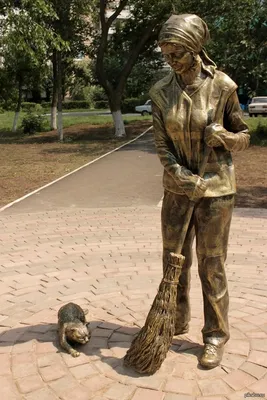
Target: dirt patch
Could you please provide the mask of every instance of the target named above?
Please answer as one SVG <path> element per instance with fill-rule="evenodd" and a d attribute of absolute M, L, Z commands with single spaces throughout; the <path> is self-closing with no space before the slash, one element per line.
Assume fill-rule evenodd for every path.
<path fill-rule="evenodd" d="M 244 152 L 234 154 L 233 158 L 235 166 L 237 182 L 237 186 L 236 207 L 246 207 L 267 208 L 267 174 L 266 169 L 267 151 L 267 147 L 252 146 Z"/>
<path fill-rule="evenodd" d="M 0 149 L 1 153 L 0 162 L 1 173 L 0 182 L 0 207 L 68 173 L 105 153 L 134 138 L 151 125 L 151 121 L 139 121 L 130 123 L 126 127 L 127 138 L 121 139 L 114 139 L 112 127 L 105 125 L 98 126 L 83 124 L 74 126 L 64 129 L 65 143 L 58 143 L 56 132 L 51 132 L 25 137 L 12 136 L 11 134 L 0 134 Z M 267 208 L 267 178 L 266 169 L 267 147 L 252 146 L 244 152 L 234 155 L 238 191 L 236 201 L 236 207 L 246 207 Z"/>

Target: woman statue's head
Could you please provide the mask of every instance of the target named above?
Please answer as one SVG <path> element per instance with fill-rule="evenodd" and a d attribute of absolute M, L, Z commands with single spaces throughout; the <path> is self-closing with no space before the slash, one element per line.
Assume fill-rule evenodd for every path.
<path fill-rule="evenodd" d="M 172 15 L 163 25 L 159 35 L 159 45 L 164 56 L 167 62 L 174 70 L 177 74 L 182 74 L 191 68 L 199 54 L 205 64 L 215 65 L 208 57 L 202 47 L 206 44 L 210 37 L 208 28 L 205 22 L 199 17 L 193 14 L 183 14 L 181 15 Z"/>

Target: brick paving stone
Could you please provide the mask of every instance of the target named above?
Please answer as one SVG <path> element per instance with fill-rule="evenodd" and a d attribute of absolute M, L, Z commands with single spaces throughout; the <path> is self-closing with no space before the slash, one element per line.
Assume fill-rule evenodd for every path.
<path fill-rule="evenodd" d="M 38 390 L 26 395 L 25 398 L 25 400 L 58 400 L 59 398 L 48 388 L 45 388 Z"/>
<path fill-rule="evenodd" d="M 182 394 L 176 394 L 170 393 L 166 393 L 166 396 L 165 394 L 164 400 L 196 400 L 196 398 L 197 397 L 188 395 Z"/>
<path fill-rule="evenodd" d="M 137 389 L 137 390 L 131 400 L 152 400 L 162 400 L 164 399 L 165 393 L 159 391 L 155 391 L 147 389 Z"/>
<path fill-rule="evenodd" d="M 230 387 L 221 379 L 215 379 L 213 380 L 208 379 L 204 380 L 199 380 L 198 383 L 203 396 L 223 395 L 227 395 L 231 393 L 232 391 Z"/>
<path fill-rule="evenodd" d="M 0 381 L 1 395 L 1 399 L 6 400 L 20 400 L 21 398 L 17 389 L 14 383 L 10 377 L 4 376 L 0 376 Z"/>
<path fill-rule="evenodd" d="M 132 341 L 132 337 L 128 335 L 121 333 L 116 332 L 114 333 L 113 333 L 109 339 L 109 343 L 112 342 L 130 342 Z"/>
<path fill-rule="evenodd" d="M 57 349 L 53 342 L 42 342 L 44 343 L 37 342 L 36 345 L 36 352 L 40 354 L 47 353 L 53 352 L 51 353 L 53 353 L 57 351 Z"/>
<path fill-rule="evenodd" d="M 246 362 L 239 368 L 242 370 L 253 376 L 258 379 L 262 378 L 267 372 L 267 368 L 265 368 L 256 364 L 248 362 Z"/>
<path fill-rule="evenodd" d="M 11 373 L 11 364 L 10 355 L 8 354 L 0 354 L 0 376 L 3 375 L 7 375 Z"/>
<path fill-rule="evenodd" d="M 248 361 L 262 366 L 265 367 L 267 367 L 267 352 L 258 351 L 254 350 L 252 350 L 248 358 Z"/>
<path fill-rule="evenodd" d="M 28 376 L 37 374 L 37 366 L 34 362 L 32 363 L 25 363 L 13 364 L 12 367 L 12 372 L 15 379 L 22 378 Z"/>
<path fill-rule="evenodd" d="M 39 368 L 40 375 L 41 375 L 43 380 L 46 382 L 52 381 L 57 379 L 61 378 L 67 374 L 67 371 L 63 364 L 57 363 L 58 364 L 53 364 L 45 367 Z"/>
<path fill-rule="evenodd" d="M 104 393 L 105 397 L 111 400 L 119 400 L 117 399 L 124 400 L 128 400 L 133 395 L 136 390 L 136 387 L 132 385 L 124 385 L 120 383 L 113 383 L 108 390 Z"/>
<path fill-rule="evenodd" d="M 31 341 L 22 343 L 16 343 L 13 347 L 12 353 L 14 354 L 19 353 L 32 352 L 35 348 L 35 343 L 32 339 Z"/>
<path fill-rule="evenodd" d="M 248 389 L 244 389 L 240 391 L 237 391 L 227 396 L 227 399 L 230 400 L 238 400 L 247 398 L 247 399 L 250 397 L 245 397 L 245 396 L 249 391 Z"/>
<path fill-rule="evenodd" d="M 99 337 L 103 337 L 108 338 L 112 335 L 113 331 L 108 329 L 95 328 L 93 332 L 93 336 Z"/>
<path fill-rule="evenodd" d="M 246 357 L 240 355 L 224 353 L 223 358 L 221 364 L 222 367 L 226 367 L 232 369 L 237 369 L 246 361 Z"/>
<path fill-rule="evenodd" d="M 250 343 L 251 343 L 251 348 L 254 350 L 262 351 L 266 351 L 267 353 L 267 343 L 266 339 L 252 339 Z"/>
<path fill-rule="evenodd" d="M 240 390 L 248 386 L 256 381 L 256 380 L 257 379 L 250 375 L 245 372 L 240 370 L 237 370 L 232 372 L 222 379 L 231 387 L 231 388 L 235 390 L 235 391 Z"/>
<path fill-rule="evenodd" d="M 21 393 L 27 393 L 38 390 L 39 389 L 44 387 L 45 386 L 43 381 L 42 380 L 39 375 L 35 374 L 36 375 L 32 375 L 21 378 L 16 381 L 19 389 Z"/>
<path fill-rule="evenodd" d="M 236 339 L 232 339 L 228 341 L 225 347 L 225 351 L 228 353 L 236 354 L 244 356 L 248 356 L 250 348 L 250 347 L 249 343 L 243 340 Z"/>
<path fill-rule="evenodd" d="M 177 378 L 168 378 L 167 381 L 166 385 L 163 389 L 167 392 L 171 392 L 180 394 L 199 395 L 201 394 L 196 381 L 194 380 L 188 380 Z"/>
<path fill-rule="evenodd" d="M 74 377 L 78 380 L 79 380 L 96 375 L 98 372 L 92 365 L 88 363 L 89 364 L 84 364 L 80 365 L 70 368 L 70 371 Z"/>
<path fill-rule="evenodd" d="M 77 382 L 69 373 L 68 375 L 54 381 L 49 382 L 48 386 L 60 397 L 62 393 L 71 390 L 76 387 L 77 387 Z"/>
<path fill-rule="evenodd" d="M 162 390 L 165 382 L 166 378 L 156 374 L 152 376 L 142 376 L 137 373 L 134 372 L 129 370 L 128 373 L 130 376 L 127 377 L 125 381 L 127 385 L 128 384 L 132 385 L 149 389 L 158 390 Z"/>
<path fill-rule="evenodd" d="M 114 343 L 109 343 L 109 346 L 113 353 L 115 357 L 121 358 L 125 356 L 126 353 L 130 346 L 130 343 L 128 342 L 112 342 Z"/>
<path fill-rule="evenodd" d="M 7 342 L 2 342 L 2 344 L 0 340 L 0 354 L 8 354 L 12 352 L 12 349 L 14 347 Z"/>
<path fill-rule="evenodd" d="M 72 388 L 67 391 L 61 393 L 60 398 L 62 400 L 88 400 L 92 398 L 93 396 L 91 392 L 87 388 L 80 386 L 76 385 L 76 386 Z"/>
<path fill-rule="evenodd" d="M 249 338 L 255 339 L 260 338 L 258 339 L 263 338 L 267 338 L 267 333 L 266 333 L 262 331 L 256 330 L 258 331 L 253 331 L 247 332 L 246 336 Z"/>
<path fill-rule="evenodd" d="M 57 353 L 49 353 L 47 354 L 40 354 L 37 358 L 37 364 L 40 368 L 52 365 L 52 364 L 56 364 L 61 360 L 61 356 Z"/>
<path fill-rule="evenodd" d="M 206 397 L 205 396 L 203 397 L 197 397 L 197 399 L 195 400 L 212 400 L 210 399 L 215 400 L 227 400 L 227 398 L 223 396 L 216 396 L 208 397 L 210 396 Z"/>
<path fill-rule="evenodd" d="M 248 389 L 253 392 L 258 393 L 264 393 L 266 397 L 267 393 L 267 377 L 264 378 L 259 380 L 251 385 L 248 386 Z"/>
<path fill-rule="evenodd" d="M 109 387 L 114 381 L 111 379 L 107 377 L 98 375 L 82 381 L 82 384 L 87 387 L 92 395 L 98 391 L 99 391 Z"/>

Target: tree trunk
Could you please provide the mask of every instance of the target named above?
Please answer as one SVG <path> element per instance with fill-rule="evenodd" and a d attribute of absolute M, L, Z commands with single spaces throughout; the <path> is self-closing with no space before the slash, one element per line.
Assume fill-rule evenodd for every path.
<path fill-rule="evenodd" d="M 57 54 L 57 50 L 53 50 L 53 57 L 52 61 L 53 67 L 53 89 L 52 96 L 51 111 L 50 124 L 51 130 L 56 130 L 57 128 L 57 112 L 58 92 L 58 69 Z"/>
<path fill-rule="evenodd" d="M 64 140 L 63 126 L 62 107 L 62 56 L 61 52 L 58 52 L 58 108 L 58 132 L 59 140 L 62 141 Z"/>
<path fill-rule="evenodd" d="M 112 111 L 112 115 L 115 128 L 115 137 L 122 137 L 126 136 L 125 128 L 123 118 L 121 111 L 122 110 L 118 110 L 116 111 Z"/>
<path fill-rule="evenodd" d="M 19 95 L 17 105 L 16 107 L 14 119 L 12 128 L 12 132 L 16 132 L 17 128 L 18 121 L 21 108 L 22 98 L 22 83 L 20 80 L 19 85 Z"/>
<path fill-rule="evenodd" d="M 115 129 L 115 137 L 125 137 L 126 135 L 125 127 L 121 110 L 121 105 L 122 95 L 115 90 L 113 89 L 114 90 L 109 97 L 109 102 L 110 108 L 112 115 L 113 120 Z"/>

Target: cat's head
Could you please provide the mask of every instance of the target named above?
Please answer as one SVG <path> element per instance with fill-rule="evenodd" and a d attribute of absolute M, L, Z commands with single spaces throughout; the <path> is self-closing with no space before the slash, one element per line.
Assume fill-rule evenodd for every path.
<path fill-rule="evenodd" d="M 88 325 L 86 325 L 82 323 L 72 323 L 74 324 L 69 324 L 69 325 L 66 329 L 66 335 L 69 340 L 83 344 L 87 343 L 89 340 L 91 336 L 91 333 L 88 327 L 89 323 Z"/>

